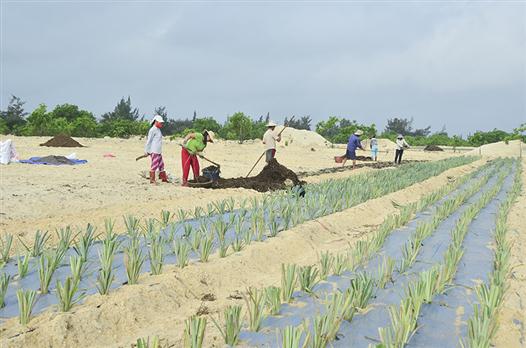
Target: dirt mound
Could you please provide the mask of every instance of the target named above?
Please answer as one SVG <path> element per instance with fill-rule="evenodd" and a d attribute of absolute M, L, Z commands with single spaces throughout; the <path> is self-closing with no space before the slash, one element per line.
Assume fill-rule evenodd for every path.
<path fill-rule="evenodd" d="M 436 145 L 427 145 L 424 149 L 424 151 L 445 151 L 442 148 Z"/>
<path fill-rule="evenodd" d="M 351 165 L 347 165 L 343 167 L 342 166 L 327 168 L 311 171 L 302 171 L 295 174 L 301 177 L 315 176 L 323 174 L 343 172 L 346 171 L 353 170 Z M 397 165 L 392 162 L 388 161 L 377 162 L 376 161 L 369 163 L 359 163 L 355 165 L 355 168 L 362 168 L 367 167 L 375 169 L 380 169 L 392 167 L 397 167 Z M 401 164 L 403 165 L 411 163 L 426 162 L 425 160 L 403 160 Z"/>
<path fill-rule="evenodd" d="M 261 192 L 286 189 L 287 188 L 286 181 L 290 180 L 293 185 L 301 185 L 305 182 L 300 181 L 297 175 L 293 171 L 278 163 L 276 159 L 272 159 L 263 169 L 259 174 L 253 177 L 244 178 L 244 177 L 224 179 L 220 178 L 213 186 L 213 188 L 243 188 L 252 189 Z"/>
<path fill-rule="evenodd" d="M 49 156 L 41 157 L 39 161 L 41 162 L 45 162 L 49 164 L 57 165 L 66 164 L 70 165 L 74 164 L 74 162 L 67 158 L 63 156 L 59 156 L 51 155 Z"/>
<path fill-rule="evenodd" d="M 43 143 L 39 145 L 41 146 L 54 147 L 84 147 L 84 146 L 80 144 L 80 143 L 68 136 L 64 134 L 60 134 Z"/>

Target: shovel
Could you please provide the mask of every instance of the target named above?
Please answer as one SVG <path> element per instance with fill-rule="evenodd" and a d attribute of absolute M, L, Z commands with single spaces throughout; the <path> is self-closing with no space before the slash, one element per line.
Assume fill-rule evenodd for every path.
<path fill-rule="evenodd" d="M 211 160 L 200 154 L 197 154 L 198 157 L 202 158 L 202 159 L 207 161 L 216 166 L 219 168 L 220 168 L 220 164 L 216 163 Z M 183 148 L 185 147 L 181 144 L 178 144 Z"/>
<path fill-rule="evenodd" d="M 198 154 L 196 155 L 201 158 L 202 158 L 202 159 L 207 161 L 219 168 L 220 168 L 220 164 L 216 163 L 202 155 Z"/>

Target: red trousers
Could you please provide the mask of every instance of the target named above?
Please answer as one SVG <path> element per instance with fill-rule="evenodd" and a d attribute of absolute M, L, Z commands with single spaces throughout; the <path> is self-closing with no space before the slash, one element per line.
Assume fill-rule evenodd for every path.
<path fill-rule="evenodd" d="M 199 163 L 197 155 L 192 155 L 184 148 L 182 148 L 181 155 L 182 162 L 183 178 L 183 183 L 187 183 L 189 174 L 190 167 L 192 168 L 194 179 L 197 180 L 199 173 L 200 170 Z"/>

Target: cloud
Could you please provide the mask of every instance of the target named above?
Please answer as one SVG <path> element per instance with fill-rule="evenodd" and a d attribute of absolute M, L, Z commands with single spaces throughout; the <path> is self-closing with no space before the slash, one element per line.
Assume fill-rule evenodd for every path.
<path fill-rule="evenodd" d="M 120 97 L 129 95 L 143 113 L 151 113 L 156 106 L 166 105 L 172 117 L 187 117 L 194 111 L 223 120 L 230 113 L 241 111 L 257 116 L 270 111 L 274 118 L 308 114 L 318 121 L 333 115 L 346 116 L 382 126 L 389 116 L 414 117 L 418 126 L 431 125 L 438 130 L 445 122 L 449 130 L 467 133 L 464 127 L 513 128 L 526 113 L 526 4 L 403 4 L 367 5 L 354 3 L 321 5 L 284 3 L 262 4 L 95 3 L 45 3 L 19 4 L 11 2 L 3 4 L 2 109 L 11 93 L 26 99 L 30 108 L 41 102 L 51 105 L 68 102 L 77 104 L 100 115 L 112 109 Z"/>

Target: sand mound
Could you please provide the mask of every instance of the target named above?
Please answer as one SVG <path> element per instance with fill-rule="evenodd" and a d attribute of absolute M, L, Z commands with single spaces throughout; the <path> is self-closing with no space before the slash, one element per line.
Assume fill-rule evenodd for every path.
<path fill-rule="evenodd" d="M 424 149 L 424 151 L 444 151 L 441 147 L 434 145 L 427 145 Z"/>
<path fill-rule="evenodd" d="M 287 180 L 291 181 L 293 185 L 300 185 L 304 183 L 299 180 L 297 176 L 293 171 L 278 163 L 276 159 L 273 159 L 267 164 L 259 174 L 253 177 L 244 178 L 244 177 L 224 179 L 220 178 L 211 188 L 242 188 L 251 189 L 262 192 L 285 189 Z"/>
<path fill-rule="evenodd" d="M 63 134 L 60 134 L 43 143 L 39 145 L 41 146 L 54 147 L 84 147 L 80 143 L 68 136 Z"/>
<path fill-rule="evenodd" d="M 282 136 L 281 145 L 289 146 L 310 147 L 316 148 L 317 147 L 326 147 L 331 145 L 331 143 L 319 134 L 313 131 L 304 130 L 300 130 L 293 128 L 288 127 L 283 131 Z M 278 133 L 283 129 L 283 126 L 278 126 L 275 131 Z"/>
<path fill-rule="evenodd" d="M 519 157 L 521 154 L 521 150 L 526 152 L 526 146 L 519 140 L 512 140 L 507 145 L 504 141 L 483 145 L 466 153 L 466 155 L 479 155 L 491 157 L 499 157 L 497 156 L 506 157 Z"/>

